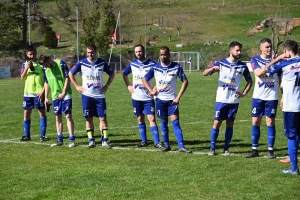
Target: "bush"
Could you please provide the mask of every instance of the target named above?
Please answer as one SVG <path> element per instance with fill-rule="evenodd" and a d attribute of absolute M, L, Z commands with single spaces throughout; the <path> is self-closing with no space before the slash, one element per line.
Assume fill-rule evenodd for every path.
<path fill-rule="evenodd" d="M 57 48 L 58 44 L 58 41 L 56 37 L 56 33 L 53 31 L 51 27 L 47 27 L 46 29 L 44 42 L 44 46 L 50 48 L 48 49 L 53 48 Z"/>

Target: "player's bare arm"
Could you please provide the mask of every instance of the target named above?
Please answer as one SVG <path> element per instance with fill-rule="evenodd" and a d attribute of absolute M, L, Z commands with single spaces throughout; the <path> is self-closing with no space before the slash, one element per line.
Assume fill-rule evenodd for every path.
<path fill-rule="evenodd" d="M 26 62 L 25 65 L 25 67 L 23 73 L 21 75 L 21 80 L 25 80 L 27 76 L 27 72 L 30 67 L 30 64 L 31 60 L 30 62 Z"/>
<path fill-rule="evenodd" d="M 128 90 L 132 95 L 134 92 L 133 88 L 129 81 L 128 76 L 129 75 L 125 75 L 123 72 L 123 78 Z"/>
<path fill-rule="evenodd" d="M 79 86 L 75 77 L 70 71 L 68 75 L 71 81 L 76 89 L 79 93 L 83 93 L 84 92 L 84 88 L 81 86 Z"/>
<path fill-rule="evenodd" d="M 105 94 L 108 89 L 108 88 L 111 84 L 115 76 L 115 73 L 112 73 L 111 76 L 110 74 L 107 82 L 106 85 L 103 86 L 100 91 L 101 94 Z"/>
<path fill-rule="evenodd" d="M 188 86 L 188 81 L 187 79 L 183 79 L 183 84 L 182 82 L 181 88 L 176 97 L 173 101 L 172 103 L 174 104 L 178 104 L 180 100 L 181 97 L 186 90 Z"/>
<path fill-rule="evenodd" d="M 45 92 L 45 96 L 44 103 L 46 107 L 49 103 L 48 94 L 49 96 L 49 85 L 46 81 L 44 84 Z"/>
<path fill-rule="evenodd" d="M 253 84 L 253 82 L 251 78 L 250 80 L 248 80 L 243 92 L 236 92 L 235 96 L 238 98 L 242 98 L 242 97 L 246 96 L 246 95 L 250 90 Z"/>
<path fill-rule="evenodd" d="M 287 54 L 281 54 L 281 55 L 277 57 L 274 59 L 263 68 L 259 68 L 255 70 L 255 75 L 259 77 L 267 73 L 269 68 L 269 67 L 273 65 L 279 61 L 287 58 L 286 55 Z"/>
<path fill-rule="evenodd" d="M 220 67 L 218 66 L 214 66 L 209 68 L 208 68 L 203 71 L 203 75 L 206 76 L 207 76 L 214 72 L 218 72 L 220 69 Z"/>

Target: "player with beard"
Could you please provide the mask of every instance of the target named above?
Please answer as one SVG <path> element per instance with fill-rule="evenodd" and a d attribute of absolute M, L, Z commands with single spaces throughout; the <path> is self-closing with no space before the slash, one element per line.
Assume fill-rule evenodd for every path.
<path fill-rule="evenodd" d="M 87 148 L 92 148 L 96 147 L 94 132 L 95 128 L 93 120 L 94 116 L 95 117 L 99 118 L 100 124 L 101 139 L 102 143 L 102 147 L 107 148 L 111 148 L 108 142 L 108 126 L 106 114 L 106 103 L 105 94 L 107 91 L 115 76 L 114 70 L 102 59 L 97 57 L 97 50 L 95 44 L 90 44 L 86 46 L 87 57 L 77 62 L 69 72 L 69 77 L 78 92 L 82 93 L 82 107 L 83 115 L 86 120 L 86 129 L 89 143 Z M 79 85 L 76 80 L 75 75 L 78 71 L 82 73 L 82 86 Z M 103 83 L 103 75 L 104 71 L 109 77 L 105 85 Z"/>
<path fill-rule="evenodd" d="M 267 64 L 271 62 L 272 58 L 272 45 L 271 40 L 267 38 L 264 38 L 259 41 L 260 46 L 261 54 L 252 58 L 251 63 L 255 76 L 255 84 L 252 99 L 252 129 L 251 133 L 252 143 L 252 150 L 245 158 L 259 157 L 258 148 L 259 139 L 261 134 L 260 131 L 260 127 L 262 120 L 262 116 L 266 115 L 267 134 L 268 142 L 268 159 L 276 158 L 273 147 L 274 147 L 276 133 L 275 124 L 275 120 L 278 102 L 278 93 L 279 81 L 281 74 L 279 73 L 272 74 L 268 73 L 264 75 L 257 76 L 257 72 L 262 68 L 264 68 Z"/>
<path fill-rule="evenodd" d="M 132 96 L 132 102 L 134 115 L 136 115 L 138 120 L 138 128 L 142 141 L 136 147 L 143 147 L 148 146 L 147 134 L 146 133 L 145 114 L 146 114 L 150 124 L 150 129 L 152 133 L 154 140 L 154 147 L 158 148 L 162 148 L 159 138 L 159 133 L 155 117 L 155 106 L 153 96 L 149 94 L 148 90 L 143 86 L 142 79 L 145 75 L 155 63 L 155 62 L 150 59 L 145 57 L 145 50 L 143 45 L 139 44 L 134 47 L 135 55 L 137 59 L 130 62 L 123 72 L 123 78 L 128 89 Z M 132 73 L 132 84 L 129 82 L 128 75 Z M 152 79 L 148 82 L 152 87 Z"/>
<path fill-rule="evenodd" d="M 211 75 L 216 72 L 218 72 L 218 86 L 216 98 L 214 120 L 213 126 L 211 131 L 210 142 L 210 151 L 207 155 L 215 155 L 216 144 L 215 144 L 219 134 L 219 130 L 223 120 L 226 120 L 225 141 L 223 155 L 229 155 L 229 145 L 231 141 L 233 133 L 233 127 L 235 118 L 238 110 L 240 99 L 248 93 L 251 88 L 252 84 L 252 80 L 251 75 L 246 64 L 240 61 L 239 60 L 242 48 L 242 44 L 235 41 L 230 43 L 229 48 L 230 53 L 229 57 L 215 62 L 213 66 L 204 70 L 203 75 L 206 76 Z M 247 82 L 246 86 L 242 92 L 240 92 L 240 85 L 243 75 Z"/>

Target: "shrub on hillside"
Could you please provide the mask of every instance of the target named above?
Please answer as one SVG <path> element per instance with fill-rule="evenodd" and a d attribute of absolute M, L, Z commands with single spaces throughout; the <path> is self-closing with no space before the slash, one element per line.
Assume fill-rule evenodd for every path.
<path fill-rule="evenodd" d="M 47 27 L 45 33 L 44 46 L 50 48 L 48 49 L 53 48 L 57 48 L 58 44 L 58 41 L 56 37 L 56 33 L 53 31 L 51 27 Z"/>

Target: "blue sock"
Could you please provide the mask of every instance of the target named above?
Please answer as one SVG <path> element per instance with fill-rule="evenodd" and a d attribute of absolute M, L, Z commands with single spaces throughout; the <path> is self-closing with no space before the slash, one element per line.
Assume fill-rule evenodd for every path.
<path fill-rule="evenodd" d="M 289 137 L 288 140 L 288 150 L 290 158 L 291 165 L 291 169 L 294 170 L 296 170 L 298 168 L 297 161 L 297 140 L 296 136 L 294 137 Z"/>
<path fill-rule="evenodd" d="M 154 144 L 156 144 L 160 143 L 159 134 L 158 127 L 157 126 L 154 126 L 150 127 L 150 129 L 154 139 Z"/>
<path fill-rule="evenodd" d="M 63 134 L 59 134 L 57 137 L 57 140 L 61 141 L 62 143 L 63 141 L 63 137 L 64 139 Z"/>
<path fill-rule="evenodd" d="M 68 140 L 75 140 L 75 136 L 73 135 L 74 136 L 69 136 Z"/>
<path fill-rule="evenodd" d="M 184 138 L 183 140 L 182 130 L 179 123 L 179 120 L 176 120 L 172 121 L 172 122 L 174 133 L 177 139 L 178 145 L 179 150 L 180 148 L 184 148 L 184 141 L 183 143 Z"/>
<path fill-rule="evenodd" d="M 259 142 L 260 136 L 260 126 L 256 126 L 252 125 L 251 140 L 252 138 L 252 149 L 258 149 Z"/>
<path fill-rule="evenodd" d="M 140 124 L 138 124 L 138 127 L 139 131 L 142 141 L 143 142 L 147 142 L 146 128 L 146 124 L 144 123 Z"/>
<path fill-rule="evenodd" d="M 47 118 L 40 118 L 40 136 L 46 136 L 47 121 Z"/>
<path fill-rule="evenodd" d="M 274 145 L 275 141 L 276 132 L 275 125 L 273 126 L 267 126 L 268 143 L 268 148 L 269 150 L 273 150 Z"/>
<path fill-rule="evenodd" d="M 168 119 L 161 119 L 161 130 L 162 138 L 166 147 L 169 147 L 170 146 L 169 139 L 169 134 L 168 123 Z"/>
<path fill-rule="evenodd" d="M 29 138 L 30 138 L 30 132 L 31 120 L 24 120 L 24 125 L 23 123 L 24 129 L 24 135 Z"/>
<path fill-rule="evenodd" d="M 233 128 L 226 127 L 225 134 L 225 140 L 224 149 L 227 150 L 229 149 L 229 144 L 231 143 L 233 132 Z"/>
<path fill-rule="evenodd" d="M 219 134 L 219 129 L 216 129 L 212 128 L 211 131 L 210 141 L 211 139 L 210 144 L 211 149 L 215 149 L 215 144 Z"/>

